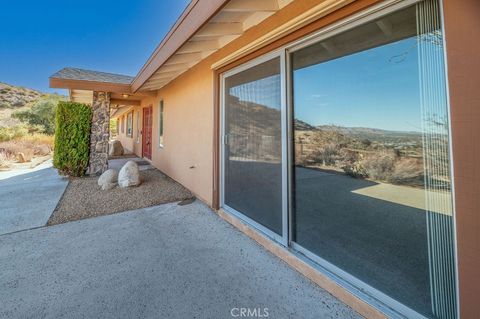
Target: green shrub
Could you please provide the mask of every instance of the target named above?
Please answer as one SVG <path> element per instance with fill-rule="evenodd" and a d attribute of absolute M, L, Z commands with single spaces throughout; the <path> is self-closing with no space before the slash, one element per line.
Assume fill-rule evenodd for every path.
<path fill-rule="evenodd" d="M 55 110 L 59 101 L 64 99 L 62 95 L 50 94 L 42 97 L 38 100 L 34 104 L 31 109 L 16 112 L 12 114 L 12 118 L 16 118 L 25 123 L 29 124 L 33 132 L 37 131 L 50 135 L 54 134 L 55 128 Z"/>
<path fill-rule="evenodd" d="M 89 158 L 90 136 L 92 113 L 91 108 L 87 105 L 79 103 L 59 101 L 56 112 L 56 119 L 54 155 L 54 165 L 62 174 L 72 176 L 83 176 L 88 166 Z"/>
<path fill-rule="evenodd" d="M 19 126 L 7 127 L 0 127 L 0 142 L 10 141 L 11 140 L 21 138 L 27 135 L 28 134 L 28 130 L 25 126 L 21 125 L 17 125 Z"/>

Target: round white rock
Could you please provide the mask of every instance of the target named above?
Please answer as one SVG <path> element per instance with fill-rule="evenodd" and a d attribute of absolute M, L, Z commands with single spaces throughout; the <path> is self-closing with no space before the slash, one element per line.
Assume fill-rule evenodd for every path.
<path fill-rule="evenodd" d="M 116 186 L 118 178 L 118 173 L 115 169 L 109 169 L 103 173 L 99 178 L 98 181 L 98 185 L 102 187 L 102 190 L 106 190 L 114 188 Z"/>
<path fill-rule="evenodd" d="M 140 184 L 140 174 L 138 166 L 136 162 L 132 161 L 128 161 L 121 169 L 118 176 L 118 183 L 120 187 L 124 187 L 137 186 Z"/>

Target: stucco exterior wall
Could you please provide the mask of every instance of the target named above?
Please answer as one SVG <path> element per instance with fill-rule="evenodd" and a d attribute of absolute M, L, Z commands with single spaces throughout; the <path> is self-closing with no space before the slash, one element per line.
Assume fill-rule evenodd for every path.
<path fill-rule="evenodd" d="M 322 2 L 318 0 L 305 0 L 300 2 L 294 2 L 258 25 L 250 29 L 241 36 L 213 54 L 192 68 L 158 91 L 156 97 L 142 100 L 141 107 L 153 106 L 153 136 L 152 161 L 155 166 L 189 189 L 209 205 L 213 204 L 214 157 L 216 157 L 214 139 L 214 115 L 216 94 L 215 89 L 215 79 L 218 75 L 211 66 L 264 34 L 273 30 Z M 325 25 L 333 22 L 344 16 L 358 11 L 380 0 L 360 0 L 349 6 L 339 14 L 330 15 L 322 24 Z M 159 103 L 162 98 L 164 102 L 164 147 L 160 149 L 158 145 L 159 115 Z M 318 26 L 307 26 L 307 30 L 303 34 L 317 30 Z M 131 143 L 126 137 L 120 136 L 120 140 L 130 147 Z M 292 39 L 286 36 L 287 41 Z"/>
<path fill-rule="evenodd" d="M 127 116 L 128 112 L 116 119 L 116 120 L 120 120 L 124 115 L 125 119 L 125 128 L 122 134 L 121 127 L 121 122 L 118 127 L 119 128 L 116 139 L 120 141 L 126 153 L 136 154 L 137 156 L 141 156 L 141 137 L 140 139 L 140 143 L 136 143 L 137 129 L 136 123 L 136 119 L 137 113 L 133 107 L 129 112 L 134 111 L 133 120 L 133 137 L 127 136 Z M 140 107 L 135 108 L 140 110 Z M 141 120 L 140 122 L 140 128 L 141 126 Z M 141 118 L 141 111 L 140 116 Z"/>
<path fill-rule="evenodd" d="M 451 115 L 451 121 L 455 190 L 458 265 L 461 318 L 478 318 L 480 313 L 480 238 L 480 141 L 480 53 L 480 2 L 476 0 L 444 0 L 444 15 Z"/>
<path fill-rule="evenodd" d="M 142 100 L 142 108 L 153 105 L 153 126 L 152 133 L 153 137 L 152 156 L 153 164 L 172 178 L 191 190 L 194 194 L 207 203 L 211 205 L 212 201 L 213 143 L 213 73 L 207 63 L 201 63 L 190 70 L 157 92 L 157 97 Z M 160 100 L 164 100 L 164 130 L 163 147 L 159 147 L 159 110 Z"/>
<path fill-rule="evenodd" d="M 122 119 L 120 118 L 125 117 L 125 128 L 123 134 L 122 131 L 122 126 L 121 121 L 118 127 L 119 128 L 116 139 L 120 141 L 122 144 L 125 153 L 133 153 L 134 151 L 134 145 L 133 138 L 128 136 L 127 135 L 127 113 L 126 113 L 118 118 L 118 119 Z M 134 124 L 135 124 L 135 119 L 133 120 Z"/>
<path fill-rule="evenodd" d="M 322 1 L 307 0 L 293 3 L 212 55 L 158 91 L 157 96 L 142 100 L 141 106 L 134 108 L 134 137 L 130 138 L 120 132 L 118 138 L 126 148 L 135 152 L 138 156 L 142 155 L 142 142 L 136 144 L 137 120 L 137 110 L 142 116 L 142 107 L 153 106 L 153 135 L 152 161 L 155 166 L 186 187 L 211 206 L 214 199 L 213 190 L 214 162 L 216 145 L 214 137 L 216 97 L 216 72 L 210 68 L 213 64 L 246 45 L 253 40 L 283 24 Z M 453 157 L 454 161 L 456 213 L 458 246 L 460 306 L 462 318 L 475 318 L 480 311 L 480 303 L 476 302 L 480 294 L 480 277 L 477 272 L 480 267 L 480 174 L 480 145 L 477 141 L 480 134 L 480 95 L 479 91 L 480 75 L 480 42 L 473 39 L 480 39 L 480 2 L 476 0 L 444 0 L 444 12 L 445 18 L 452 129 Z M 236 61 L 222 70 L 246 61 L 321 28 L 337 20 L 361 10 L 380 1 L 376 0 L 357 0 L 337 12 L 304 27 L 251 54 Z M 163 148 L 159 148 L 159 103 L 162 98 L 164 102 L 164 137 Z"/>

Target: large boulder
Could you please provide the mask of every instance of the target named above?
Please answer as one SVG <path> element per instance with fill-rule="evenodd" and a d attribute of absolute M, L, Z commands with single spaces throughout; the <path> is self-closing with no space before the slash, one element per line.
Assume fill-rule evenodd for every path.
<path fill-rule="evenodd" d="M 109 169 L 103 173 L 99 178 L 98 181 L 98 185 L 101 186 L 102 190 L 108 190 L 114 188 L 117 184 L 118 176 L 118 172 L 113 169 Z"/>
<path fill-rule="evenodd" d="M 138 166 L 136 162 L 132 161 L 128 161 L 121 169 L 118 176 L 118 183 L 120 187 L 138 186 L 140 183 L 140 174 Z"/>
<path fill-rule="evenodd" d="M 116 140 L 115 140 L 111 142 L 109 146 L 109 156 L 120 156 L 124 154 L 124 150 L 122 145 L 120 141 Z"/>

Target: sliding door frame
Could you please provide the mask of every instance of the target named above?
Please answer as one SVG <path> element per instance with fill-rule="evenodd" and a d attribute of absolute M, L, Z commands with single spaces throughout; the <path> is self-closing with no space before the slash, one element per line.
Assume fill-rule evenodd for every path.
<path fill-rule="evenodd" d="M 226 211 L 262 232 L 287 248 L 289 240 L 288 235 L 288 199 L 285 195 L 288 191 L 288 177 L 286 171 L 288 165 L 287 160 L 287 148 L 288 142 L 286 136 L 287 136 L 286 91 L 286 86 L 285 75 L 286 71 L 285 60 L 285 49 L 279 49 L 259 57 L 237 67 L 220 74 L 220 155 L 220 207 Z M 280 68 L 280 73 L 281 129 L 281 172 L 282 170 L 281 179 L 282 235 L 278 234 L 261 224 L 231 207 L 225 203 L 225 149 L 226 141 L 225 120 L 225 79 L 229 77 L 244 71 L 275 58 L 279 58 Z"/>
<path fill-rule="evenodd" d="M 291 250 L 307 262 L 313 261 L 316 268 L 346 290 L 358 296 L 363 300 L 393 318 L 413 317 L 427 319 L 423 315 L 387 295 L 334 265 L 293 241 L 292 237 L 293 231 L 292 227 L 293 213 L 293 170 L 294 156 L 293 133 L 293 104 L 291 54 L 296 51 L 368 22 L 415 4 L 423 0 L 386 0 L 379 3 L 319 30 L 265 54 L 248 61 L 219 75 L 220 129 L 219 147 L 220 163 L 220 207 Z M 282 237 L 239 212 L 225 205 L 224 196 L 224 180 L 225 176 L 224 157 L 225 116 L 224 103 L 224 82 L 225 78 L 267 61 L 276 57 L 280 57 L 281 87 L 282 155 Z M 451 139 L 450 104 L 448 82 L 445 36 L 443 33 L 443 38 L 445 61 L 445 76 L 447 80 L 447 105 L 449 132 L 449 155 L 452 190 L 453 219 L 454 235 L 455 275 L 457 295 L 457 316 L 459 317 L 460 309 L 458 279 L 458 264 L 455 205 L 455 183 L 453 165 L 453 155 Z M 439 0 L 441 11 L 441 27 L 444 32 L 443 5 L 443 0 Z"/>
<path fill-rule="evenodd" d="M 389 0 L 374 6 L 310 35 L 284 46 L 286 62 L 286 74 L 287 110 L 289 123 L 288 130 L 288 184 L 291 189 L 293 183 L 294 146 L 293 139 L 293 85 L 291 61 L 292 53 L 353 28 L 420 2 L 423 0 Z M 426 317 L 409 307 L 390 297 L 384 293 L 338 267 L 300 245 L 292 240 L 293 230 L 294 207 L 293 190 L 288 192 L 289 213 L 289 247 L 305 256 L 319 265 L 324 272 L 329 273 L 332 279 L 345 288 L 362 297 L 362 299 L 381 309 L 393 317 L 405 316 L 426 319 Z M 455 196 L 455 188 L 452 151 L 449 95 L 446 52 L 443 17 L 443 1 L 439 0 L 441 20 L 441 25 L 443 32 L 442 40 L 444 45 L 444 64 L 446 83 L 448 124 L 449 138 L 449 155 L 452 190 L 451 196 L 453 212 L 454 249 L 457 316 L 459 318 L 460 309 L 458 279 L 458 261 L 456 231 Z M 392 309 L 386 309 L 385 305 Z"/>

